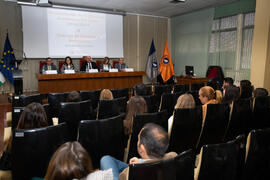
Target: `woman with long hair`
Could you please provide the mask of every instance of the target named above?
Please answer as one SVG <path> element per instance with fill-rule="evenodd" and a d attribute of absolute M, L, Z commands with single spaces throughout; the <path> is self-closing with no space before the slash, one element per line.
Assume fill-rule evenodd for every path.
<path fill-rule="evenodd" d="M 130 134 L 132 133 L 133 121 L 133 116 L 136 114 L 141 114 L 147 112 L 147 106 L 146 102 L 143 97 L 139 96 L 135 96 L 131 97 L 127 106 L 127 114 L 125 119 L 123 123 L 124 127 L 125 134 L 129 135 Z"/>
<path fill-rule="evenodd" d="M 75 68 L 73 64 L 72 59 L 71 57 L 67 56 L 65 59 L 65 61 L 63 65 L 62 64 L 61 72 L 64 73 L 64 70 L 75 70 Z"/>

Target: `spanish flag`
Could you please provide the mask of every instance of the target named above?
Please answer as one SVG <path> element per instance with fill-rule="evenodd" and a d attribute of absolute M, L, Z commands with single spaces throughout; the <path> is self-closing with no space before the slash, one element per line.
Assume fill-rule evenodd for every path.
<path fill-rule="evenodd" d="M 174 69 L 170 54 L 167 43 L 167 42 L 166 40 L 165 45 L 162 57 L 160 64 L 159 71 L 161 74 L 162 78 L 164 82 L 168 81 L 174 74 Z"/>

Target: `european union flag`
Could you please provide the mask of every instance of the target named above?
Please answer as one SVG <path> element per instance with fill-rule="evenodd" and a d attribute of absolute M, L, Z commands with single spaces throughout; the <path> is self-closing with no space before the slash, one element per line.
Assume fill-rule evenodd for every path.
<path fill-rule="evenodd" d="M 3 55 L 0 64 L 0 69 L 2 73 L 10 82 L 10 83 L 14 85 L 13 74 L 15 62 L 15 56 L 9 40 L 8 33 L 7 34 L 5 42 Z"/>

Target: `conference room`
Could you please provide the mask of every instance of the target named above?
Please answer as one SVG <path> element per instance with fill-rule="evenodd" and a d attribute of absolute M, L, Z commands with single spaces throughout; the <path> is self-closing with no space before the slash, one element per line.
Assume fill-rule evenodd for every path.
<path fill-rule="evenodd" d="M 105 110 L 100 114 L 108 112 L 112 106 L 119 106 L 118 116 L 110 117 L 120 121 L 124 119 L 127 112 L 127 103 L 134 94 L 134 86 L 141 83 L 146 84 L 146 92 L 143 96 L 147 105 L 147 113 L 161 113 L 154 115 L 167 120 L 174 114 L 174 118 L 182 118 L 181 114 L 174 108 L 178 98 L 185 92 L 193 95 L 197 107 L 203 106 L 199 98 L 199 89 L 206 85 L 212 86 L 216 90 L 222 90 L 223 78 L 230 77 L 234 80 L 234 85 L 240 87 L 242 80 L 250 80 L 253 89 L 264 88 L 270 91 L 269 71 L 269 13 L 268 9 L 270 5 L 268 0 L 169 0 L 165 1 L 157 0 L 126 1 L 122 0 L 109 1 L 23 0 L 2 0 L 0 4 L 0 48 L 2 56 L 1 67 L 0 124 L 1 154 L 6 147 L 5 128 L 10 128 L 10 134 L 15 131 L 19 119 L 24 107 L 33 102 L 38 102 L 43 105 L 52 126 L 56 118 L 59 122 L 57 126 L 66 121 L 60 112 L 61 103 L 64 103 L 69 92 L 76 91 L 81 95 L 81 103 L 73 103 L 84 108 L 91 104 L 88 116 L 77 118 L 78 124 L 74 125 L 78 128 L 81 120 L 93 120 L 98 121 L 98 112 L 102 105 Z M 205 139 L 204 132 L 200 129 L 192 148 L 197 156 L 197 160 L 192 169 L 200 164 L 199 156 L 202 146 L 208 143 Z M 10 68 L 13 74 L 12 81 L 4 67 L 7 36 L 11 47 L 14 63 Z M 109 89 L 112 93 L 115 101 L 111 104 L 106 100 L 100 104 L 99 96 L 102 89 Z M 81 72 L 81 67 L 89 55 L 98 68 L 87 65 L 87 70 Z M 56 67 L 56 70 L 42 71 L 48 57 Z M 74 69 L 61 71 L 67 57 L 71 58 Z M 223 133 L 222 141 L 209 142 L 209 144 L 228 143 L 228 139 L 237 141 L 236 137 L 227 139 Z M 101 146 L 94 162 L 95 168 L 99 168 L 98 160 L 104 152 Z M 251 97 L 251 119 L 257 119 L 254 114 L 255 98 Z M 162 68 L 169 65 L 171 69 L 168 78 L 164 76 Z M 167 150 L 176 151 L 180 155 L 183 149 L 179 150 L 175 143 Z M 244 132 L 246 142 L 249 134 L 253 129 L 249 126 Z M 99 70 L 105 61 L 106 56 L 109 60 L 105 70 Z M 123 60 L 125 64 L 123 70 L 118 70 L 118 63 Z M 70 139 L 80 141 L 79 130 L 76 137 Z M 131 157 L 129 153 L 121 151 L 121 155 Z M 91 152 L 90 147 L 86 148 L 91 157 L 95 152 Z M 167 130 L 165 121 L 160 124 Z M 227 123 L 226 133 L 231 129 Z M 133 137 L 124 137 L 125 142 Z M 166 109 L 167 115 L 160 114 Z M 232 115 L 229 112 L 229 119 L 233 119 Z M 45 178 L 45 169 L 41 173 Z M 32 101 L 26 98 L 33 96 Z M 137 136 L 140 131 L 134 130 Z M 126 143 L 124 149 L 128 147 Z M 218 77 L 219 72 L 222 76 Z"/>

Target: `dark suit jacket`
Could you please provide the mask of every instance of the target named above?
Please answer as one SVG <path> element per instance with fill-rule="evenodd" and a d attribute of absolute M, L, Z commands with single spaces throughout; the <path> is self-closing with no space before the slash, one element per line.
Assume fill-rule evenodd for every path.
<path fill-rule="evenodd" d="M 83 62 L 81 67 L 80 70 L 81 71 L 86 71 L 86 68 L 88 64 L 87 65 L 87 61 L 85 62 Z M 98 69 L 99 71 L 99 69 L 95 62 L 91 62 L 92 68 L 93 69 Z"/>
<path fill-rule="evenodd" d="M 42 70 L 41 71 L 42 73 L 48 70 L 48 65 L 46 64 L 42 66 Z M 57 70 L 58 71 L 57 67 L 53 64 L 51 64 L 51 70 Z"/>
<path fill-rule="evenodd" d="M 116 67 L 120 73 L 121 69 L 128 68 L 128 67 L 124 62 L 123 64 L 118 63 L 115 65 L 115 69 Z"/>

